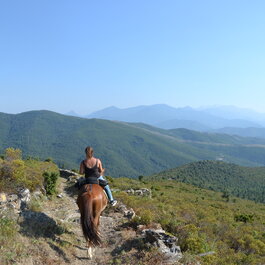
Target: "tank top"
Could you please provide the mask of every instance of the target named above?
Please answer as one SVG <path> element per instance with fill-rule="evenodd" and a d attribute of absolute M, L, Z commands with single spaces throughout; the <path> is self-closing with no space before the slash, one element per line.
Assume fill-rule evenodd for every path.
<path fill-rule="evenodd" d="M 90 177 L 99 178 L 100 176 L 100 175 L 98 167 L 98 160 L 97 158 L 95 166 L 91 168 L 87 167 L 83 159 L 83 163 L 85 171 L 85 178 L 92 178 Z"/>

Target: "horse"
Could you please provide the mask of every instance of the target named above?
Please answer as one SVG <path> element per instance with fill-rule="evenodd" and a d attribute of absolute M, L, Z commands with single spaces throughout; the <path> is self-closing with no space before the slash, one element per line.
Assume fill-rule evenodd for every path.
<path fill-rule="evenodd" d="M 87 245 L 87 252 L 88 258 L 92 259 L 94 250 L 92 249 L 101 245 L 101 240 L 99 231 L 100 215 L 107 205 L 107 199 L 102 187 L 97 184 L 86 184 L 81 187 L 77 200 L 77 204 L 79 208 L 81 216 L 80 221 L 81 219 L 81 225 L 82 229 Z"/>

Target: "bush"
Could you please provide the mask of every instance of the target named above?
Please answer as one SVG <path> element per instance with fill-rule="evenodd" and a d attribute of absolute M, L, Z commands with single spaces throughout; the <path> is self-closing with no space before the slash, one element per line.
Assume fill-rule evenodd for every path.
<path fill-rule="evenodd" d="M 209 251 L 211 250 L 208 245 L 205 234 L 199 232 L 199 228 L 197 227 L 193 224 L 189 224 L 182 227 L 179 227 L 179 229 L 178 233 L 180 246 L 183 251 L 188 251 L 193 254 L 197 254 Z"/>
<path fill-rule="evenodd" d="M 47 158 L 43 161 L 46 162 L 53 162 L 53 159 L 49 157 L 50 158 Z"/>
<path fill-rule="evenodd" d="M 50 172 L 52 173 L 45 172 L 43 175 L 44 179 L 44 186 L 46 191 L 48 195 L 52 195 L 56 193 L 56 189 L 58 177 L 58 174 L 54 172 Z"/>
<path fill-rule="evenodd" d="M 5 154 L 4 156 L 5 160 L 9 161 L 21 159 L 22 157 L 22 151 L 20 149 L 8 148 L 5 150 Z"/>
<path fill-rule="evenodd" d="M 238 214 L 237 216 L 236 214 L 234 218 L 236 222 L 242 222 L 246 223 L 251 222 L 254 220 L 254 216 L 250 214 Z"/>
<path fill-rule="evenodd" d="M 58 171 L 58 167 L 54 163 L 50 162 L 46 162 L 38 161 L 35 159 L 30 159 L 22 160 L 21 158 L 22 154 L 20 149 L 6 148 L 4 159 L 0 158 L 0 190 L 4 192 L 16 193 L 19 189 L 23 188 L 27 188 L 32 191 L 37 189 L 43 187 L 43 172 L 54 172 Z"/>
<path fill-rule="evenodd" d="M 132 219 L 131 224 L 135 227 L 137 227 L 139 225 L 149 225 L 154 220 L 154 216 L 152 212 L 153 211 L 151 211 L 147 209 L 141 209 L 140 213 L 139 211 L 139 216 L 136 216 Z"/>

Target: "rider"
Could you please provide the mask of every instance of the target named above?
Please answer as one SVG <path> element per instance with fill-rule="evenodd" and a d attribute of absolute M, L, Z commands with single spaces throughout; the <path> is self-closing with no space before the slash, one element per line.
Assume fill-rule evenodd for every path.
<path fill-rule="evenodd" d="M 101 161 L 93 156 L 93 152 L 94 152 L 92 147 L 88 146 L 85 150 L 86 155 L 86 159 L 81 162 L 80 164 L 80 168 L 79 173 L 81 174 L 85 174 L 85 177 L 96 177 L 99 179 L 105 180 L 104 179 L 102 175 L 103 175 L 105 169 L 103 169 Z M 112 193 L 108 184 L 104 188 L 105 191 L 108 197 L 109 201 L 112 206 L 115 206 L 117 203 L 117 201 L 113 199 Z"/>

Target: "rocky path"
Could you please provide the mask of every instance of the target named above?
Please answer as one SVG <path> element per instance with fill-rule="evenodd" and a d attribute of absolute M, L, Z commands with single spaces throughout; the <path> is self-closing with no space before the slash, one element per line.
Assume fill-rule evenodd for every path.
<path fill-rule="evenodd" d="M 138 226 L 136 230 L 133 229 L 128 218 L 132 217 L 134 213 L 132 209 L 127 210 L 126 206 L 119 202 L 115 207 L 107 206 L 103 213 L 100 220 L 100 230 L 103 243 L 102 246 L 95 249 L 94 256 L 92 260 L 87 257 L 87 249 L 80 225 L 80 214 L 76 202 L 78 190 L 74 187 L 74 180 L 62 174 L 59 180 L 59 195 L 51 200 L 44 196 L 39 195 L 37 202 L 41 200 L 41 208 L 33 204 L 20 212 L 19 217 L 20 233 L 24 251 L 20 256 L 18 260 L 14 259 L 14 264 L 21 265 L 52 265 L 67 264 L 80 265 L 84 264 L 89 265 L 145 265 L 180 264 L 176 261 L 182 256 L 179 247 L 175 245 L 175 238 L 165 233 L 159 224 L 153 224 L 152 229 L 142 226 Z"/>
<path fill-rule="evenodd" d="M 135 233 L 132 229 L 128 230 L 121 229 L 122 225 L 128 221 L 115 207 L 115 209 L 109 206 L 105 209 L 104 214 L 101 218 L 100 230 L 103 243 L 102 247 L 96 248 L 93 260 L 87 258 L 86 244 L 82 233 L 79 220 L 80 216 L 76 202 L 77 194 L 71 183 L 68 183 L 67 178 L 60 178 L 59 196 L 53 201 L 47 201 L 44 206 L 43 213 L 56 222 L 61 229 L 64 229 L 63 233 L 55 236 L 55 242 L 58 242 L 52 248 L 55 264 L 71 264 L 75 265 L 86 264 L 110 264 L 115 256 L 115 252 L 120 246 L 119 244 L 124 241 L 124 234 L 128 233 L 135 237 Z"/>

